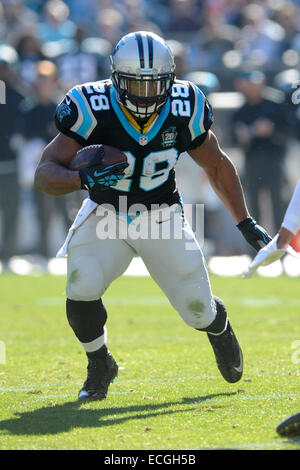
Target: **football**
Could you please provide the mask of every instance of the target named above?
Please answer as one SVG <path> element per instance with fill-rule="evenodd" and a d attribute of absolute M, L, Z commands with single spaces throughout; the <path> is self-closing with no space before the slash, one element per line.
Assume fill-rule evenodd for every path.
<path fill-rule="evenodd" d="M 79 150 L 69 164 L 69 168 L 72 170 L 77 171 L 82 169 L 89 165 L 90 162 L 99 154 L 99 163 L 101 162 L 104 166 L 108 166 L 114 164 L 123 163 L 127 163 L 127 157 L 123 152 L 116 148 L 111 146 L 99 144 L 100 145 L 91 145 L 83 148 Z"/>

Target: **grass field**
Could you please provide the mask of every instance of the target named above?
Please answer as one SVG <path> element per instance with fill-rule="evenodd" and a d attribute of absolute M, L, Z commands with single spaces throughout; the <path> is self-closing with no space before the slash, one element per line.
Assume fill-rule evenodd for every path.
<path fill-rule="evenodd" d="M 106 401 L 78 404 L 77 393 L 85 378 L 86 358 L 65 319 L 64 278 L 47 275 L 35 277 L 21 277 L 3 274 L 0 278 L 0 339 L 6 344 L 6 364 L 0 364 L 0 449 L 146 449 L 300 449 L 300 441 L 279 438 L 275 431 L 277 425 L 285 417 L 300 411 L 300 279 L 282 277 L 274 279 L 255 278 L 247 281 L 237 278 L 212 277 L 212 286 L 215 294 L 223 298 L 227 305 L 232 324 L 243 348 L 245 363 L 244 377 L 236 384 L 227 384 L 217 370 L 212 350 L 205 335 L 186 326 L 151 279 L 124 277 L 116 281 L 108 290 L 104 298 L 109 314 L 107 325 L 109 347 L 120 366 L 119 377 L 111 386 Z"/>

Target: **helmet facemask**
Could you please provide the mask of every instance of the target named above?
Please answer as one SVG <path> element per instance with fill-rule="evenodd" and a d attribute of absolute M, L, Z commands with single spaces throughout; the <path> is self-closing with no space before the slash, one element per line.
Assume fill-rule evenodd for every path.
<path fill-rule="evenodd" d="M 112 75 L 112 80 L 119 96 L 119 100 L 134 117 L 138 119 L 148 119 L 154 113 L 159 111 L 161 107 L 165 104 L 170 94 L 175 75 L 173 72 L 156 75 L 138 75 L 115 71 Z"/>

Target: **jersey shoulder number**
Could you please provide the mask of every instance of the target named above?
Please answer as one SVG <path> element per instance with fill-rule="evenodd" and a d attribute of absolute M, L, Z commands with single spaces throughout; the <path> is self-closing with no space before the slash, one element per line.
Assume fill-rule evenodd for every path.
<path fill-rule="evenodd" d="M 200 145 L 204 140 L 207 132 L 210 128 L 213 122 L 213 117 L 211 105 L 201 90 L 192 82 L 181 80 L 176 80 L 172 88 L 171 99 L 171 114 L 176 117 L 185 118 L 185 123 L 187 128 L 184 134 L 184 140 L 186 149 L 194 148 Z"/>
<path fill-rule="evenodd" d="M 108 85 L 108 81 L 99 81 L 97 82 L 90 82 L 73 87 L 57 107 L 55 117 L 56 128 L 63 133 L 75 139 L 82 145 L 86 145 L 87 141 L 98 124 L 99 118 L 99 112 L 110 110 L 110 103 L 107 93 Z"/>
<path fill-rule="evenodd" d="M 177 80 L 172 86 L 171 99 L 171 111 L 172 115 L 177 116 L 191 118 L 191 111 L 192 107 L 191 100 L 191 92 L 189 82 Z"/>

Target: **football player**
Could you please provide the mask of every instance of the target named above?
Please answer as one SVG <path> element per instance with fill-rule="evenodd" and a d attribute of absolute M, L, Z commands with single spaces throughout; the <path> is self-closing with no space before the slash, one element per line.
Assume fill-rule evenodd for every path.
<path fill-rule="evenodd" d="M 205 170 L 213 187 L 236 221 L 238 228 L 250 244 L 257 250 L 270 241 L 270 236 L 249 215 L 237 171 L 229 158 L 220 148 L 214 133 L 210 130 L 213 120 L 211 107 L 202 92 L 192 82 L 176 80 L 173 56 L 165 41 L 155 34 L 142 31 L 128 34 L 119 41 L 111 54 L 111 79 L 79 85 L 70 90 L 57 109 L 55 120 L 59 133 L 45 149 L 35 175 L 35 187 L 51 195 L 59 195 L 87 188 L 89 195 L 70 230 L 62 252 L 67 254 L 68 261 L 66 310 L 69 323 L 86 352 L 88 359 L 88 376 L 79 394 L 79 399 L 102 399 L 106 397 L 109 385 L 117 374 L 118 366 L 107 348 L 105 324 L 107 313 L 101 298 L 109 284 L 125 271 L 135 254 L 141 256 L 150 274 L 166 294 L 170 302 L 188 325 L 207 334 L 215 355 L 218 367 L 225 380 L 233 384 L 241 378 L 243 370 L 242 352 L 228 319 L 225 304 L 212 294 L 209 279 L 200 247 L 193 251 L 186 249 L 186 241 L 195 239 L 182 214 L 181 200 L 176 187 L 174 167 L 180 154 L 186 151 Z M 97 210 L 106 203 L 115 208 L 111 213 L 121 225 L 143 220 L 157 212 L 152 206 L 163 205 L 161 224 L 171 218 L 180 223 L 181 237 L 171 234 L 168 240 L 163 237 L 146 238 L 124 237 L 103 239 L 97 231 Z M 95 144 L 104 144 L 116 147 L 125 153 L 129 164 L 125 170 L 120 164 L 111 165 L 104 175 L 100 157 L 98 168 L 96 164 L 74 172 L 67 167 L 79 149 Z M 146 210 L 135 214 L 123 214 L 119 207 L 120 196 L 127 198 L 127 207 L 142 203 Z M 168 208 L 174 208 L 172 217 Z"/>

